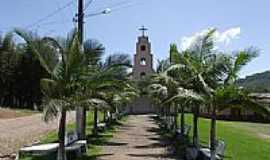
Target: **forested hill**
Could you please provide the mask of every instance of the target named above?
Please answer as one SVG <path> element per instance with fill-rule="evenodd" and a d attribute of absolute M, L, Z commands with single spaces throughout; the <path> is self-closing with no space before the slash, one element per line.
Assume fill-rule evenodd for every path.
<path fill-rule="evenodd" d="M 265 71 L 267 72 L 257 73 L 242 79 L 239 79 L 237 83 L 238 83 L 238 85 L 242 86 L 248 89 L 249 91 L 254 92 L 270 92 L 270 71 Z"/>

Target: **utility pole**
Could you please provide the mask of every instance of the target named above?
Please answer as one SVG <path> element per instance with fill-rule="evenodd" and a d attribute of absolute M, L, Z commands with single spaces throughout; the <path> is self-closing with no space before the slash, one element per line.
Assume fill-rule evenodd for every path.
<path fill-rule="evenodd" d="M 79 37 L 80 35 L 79 39 L 82 46 L 83 42 L 84 28 L 84 0 L 78 0 L 78 15 L 77 13 L 78 19 L 78 27 Z"/>
<path fill-rule="evenodd" d="M 83 107 L 76 107 L 76 129 L 78 136 L 79 139 L 85 139 L 86 135 L 85 131 L 86 129 L 86 109 Z M 78 11 L 77 15 L 78 29 L 79 39 L 81 47 L 83 47 L 84 28 L 84 0 L 78 0 Z"/>

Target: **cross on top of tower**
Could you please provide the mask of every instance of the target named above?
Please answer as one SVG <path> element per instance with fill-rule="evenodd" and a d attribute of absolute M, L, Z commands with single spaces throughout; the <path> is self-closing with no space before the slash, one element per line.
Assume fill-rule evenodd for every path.
<path fill-rule="evenodd" d="M 145 32 L 149 29 L 145 28 L 145 26 L 141 26 L 143 27 L 139 28 L 140 31 L 142 31 L 142 36 L 144 37 L 145 36 Z"/>

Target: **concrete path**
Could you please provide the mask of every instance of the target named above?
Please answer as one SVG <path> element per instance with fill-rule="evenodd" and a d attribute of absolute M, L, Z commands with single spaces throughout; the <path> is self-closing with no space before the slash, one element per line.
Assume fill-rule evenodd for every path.
<path fill-rule="evenodd" d="M 14 153 L 16 153 L 22 146 L 29 145 L 37 141 L 43 136 L 47 134 L 49 132 L 58 128 L 58 120 L 55 120 L 47 124 L 42 119 L 42 114 L 35 114 L 35 115 L 24 117 L 17 118 L 13 119 L 0 119 L 0 157 L 4 155 L 8 155 Z M 73 121 L 74 121 L 75 117 L 75 113 L 69 113 L 67 118 L 68 122 Z"/>
<path fill-rule="evenodd" d="M 174 160 L 173 156 L 168 152 L 168 145 L 164 139 L 158 135 L 158 127 L 157 125 L 150 116 L 130 116 L 125 124 L 118 129 L 115 134 L 111 141 L 104 146 L 102 154 L 98 155 L 98 160 Z"/>

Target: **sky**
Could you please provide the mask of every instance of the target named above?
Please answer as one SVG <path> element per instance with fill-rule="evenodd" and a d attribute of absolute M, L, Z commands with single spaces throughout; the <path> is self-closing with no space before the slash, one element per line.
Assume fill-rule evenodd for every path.
<path fill-rule="evenodd" d="M 154 57 L 154 61 L 168 57 L 169 45 L 174 42 L 181 48 L 185 47 L 193 36 L 208 28 L 213 27 L 218 28 L 218 41 L 223 44 L 223 48 L 229 52 L 246 48 L 251 46 L 259 48 L 261 52 L 260 56 L 243 69 L 240 76 L 242 77 L 267 70 L 270 70 L 270 19 L 269 0 L 182 0 L 94 0 L 85 11 L 86 15 L 100 12 L 107 8 L 111 8 L 112 12 L 107 15 L 101 15 L 89 17 L 85 19 L 85 39 L 96 39 L 103 43 L 106 48 L 106 54 L 119 53 L 129 53 L 132 57 L 135 52 L 135 46 L 138 36 L 141 35 L 139 28 L 144 24 L 148 29 L 147 34 L 152 44 L 152 50 Z M 66 36 L 69 31 L 75 26 L 72 20 L 76 13 L 77 4 L 77 0 L 9 0 L 1 2 L 0 9 L 0 32 L 4 33 L 15 27 L 24 28 L 34 31 L 43 36 Z M 62 10 L 51 16 L 45 17 L 57 10 Z M 86 5 L 90 0 L 85 0 Z"/>

